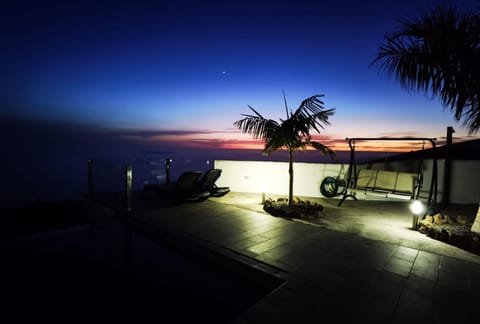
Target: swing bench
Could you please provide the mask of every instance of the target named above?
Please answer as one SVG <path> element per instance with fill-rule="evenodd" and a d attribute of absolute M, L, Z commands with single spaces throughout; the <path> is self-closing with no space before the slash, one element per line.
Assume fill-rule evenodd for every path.
<path fill-rule="evenodd" d="M 412 199 L 414 196 L 416 188 L 420 186 L 421 180 L 416 173 L 406 173 L 393 171 L 389 171 L 370 169 L 362 169 L 358 171 L 358 176 L 356 180 L 356 185 L 355 192 L 360 192 L 366 195 L 371 194 L 383 196 L 387 198 L 391 197 L 403 199 Z"/>
<path fill-rule="evenodd" d="M 357 166 L 355 162 L 355 141 L 412 141 L 429 141 L 435 148 L 435 139 L 425 138 L 385 138 L 347 138 L 351 152 L 348 174 L 346 181 L 346 188 L 344 189 L 343 196 L 338 205 L 339 206 L 349 197 L 358 200 L 357 193 L 367 195 L 371 195 L 380 196 L 386 198 L 394 198 L 408 200 L 414 200 L 418 198 L 423 182 L 423 155 L 424 145 L 422 145 L 422 156 L 417 173 L 413 173 L 362 168 L 357 173 Z M 434 163 L 430 192 L 428 200 L 432 202 L 432 192 L 434 189 L 436 197 L 436 159 Z"/>

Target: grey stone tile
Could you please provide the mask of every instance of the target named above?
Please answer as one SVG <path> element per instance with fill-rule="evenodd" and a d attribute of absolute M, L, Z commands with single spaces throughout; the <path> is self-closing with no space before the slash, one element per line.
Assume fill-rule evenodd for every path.
<path fill-rule="evenodd" d="M 241 235 L 246 233 L 237 229 L 229 228 L 224 228 L 214 227 L 206 226 L 208 227 L 192 229 L 190 232 L 196 234 L 204 236 L 209 236 L 209 237 L 221 239 L 231 237 L 229 236 Z"/>
<path fill-rule="evenodd" d="M 436 298 L 437 296 L 437 283 L 433 281 L 413 275 L 409 276 L 406 282 L 406 288 L 418 294 L 425 296 L 429 298 Z"/>
<path fill-rule="evenodd" d="M 261 262 L 263 262 L 282 270 L 283 271 L 288 271 L 285 267 L 285 265 L 280 262 L 280 259 L 276 258 L 272 258 L 271 256 L 263 254 L 256 255 L 255 256 L 253 252 L 248 252 L 252 254 L 255 259 Z"/>
<path fill-rule="evenodd" d="M 297 234 L 297 239 L 289 241 L 289 242 L 291 245 L 302 246 L 307 247 L 314 243 L 318 238 L 318 236 L 316 233 L 310 232 L 309 233 L 305 233 Z"/>
<path fill-rule="evenodd" d="M 243 229 L 256 234 L 262 234 L 278 228 L 282 226 L 278 224 L 280 223 L 273 222 L 275 223 L 268 223 L 256 224 L 249 227 L 243 227 L 245 228 Z"/>
<path fill-rule="evenodd" d="M 301 250 L 294 250 L 294 251 L 283 256 L 278 259 L 279 262 L 283 265 L 290 271 L 295 271 L 305 265 L 308 261 L 307 257 L 306 259 L 304 252 L 303 254 Z"/>
<path fill-rule="evenodd" d="M 440 257 L 439 255 L 424 251 L 420 251 L 416 259 L 411 273 L 417 276 L 434 281 L 438 281 L 438 273 Z"/>
<path fill-rule="evenodd" d="M 269 258 L 275 259 L 279 259 L 284 257 L 291 253 L 295 252 L 299 250 L 299 247 L 286 243 L 277 246 L 261 254 L 266 256 Z"/>
<path fill-rule="evenodd" d="M 253 235 L 255 234 L 248 232 L 250 233 L 246 234 L 247 238 L 246 239 L 227 244 L 227 247 L 240 251 L 245 249 L 249 247 L 268 240 L 269 239 L 260 235 Z"/>
<path fill-rule="evenodd" d="M 269 239 L 267 240 L 252 246 L 248 247 L 247 250 L 253 252 L 257 254 L 261 254 L 266 252 L 272 249 L 280 246 L 284 244 L 283 242 L 279 242 L 278 240 L 274 239 Z"/>
<path fill-rule="evenodd" d="M 469 272 L 475 272 L 480 274 L 480 263 L 469 262 L 465 262 L 466 266 Z"/>
<path fill-rule="evenodd" d="M 466 269 L 447 267 L 440 267 L 439 272 L 439 284 L 441 285 L 458 288 L 459 289 L 463 289 L 467 290 L 469 287 L 469 278 L 468 273 Z"/>
<path fill-rule="evenodd" d="M 378 273 L 377 279 L 366 294 L 371 295 L 378 299 L 384 300 L 391 304 L 396 304 L 398 301 L 402 292 L 405 287 L 406 283 L 406 278 L 390 272 L 383 271 Z"/>
<path fill-rule="evenodd" d="M 445 287 L 439 286 L 438 293 L 438 298 L 435 299 L 434 323 L 462 323 L 477 322 L 480 314 L 478 308 L 478 299 L 470 298 L 459 291 Z"/>
<path fill-rule="evenodd" d="M 319 293 L 312 294 L 312 290 L 308 296 L 303 292 L 306 290 L 302 290 L 295 292 L 291 290 L 284 287 L 280 287 L 264 299 L 265 303 L 271 304 L 273 306 L 280 308 L 286 305 L 291 305 L 296 308 L 301 307 L 308 307 L 314 304 L 314 300 L 316 299 L 320 300 L 328 297 L 324 295 Z M 301 302 L 301 306 L 296 304 L 300 304 Z"/>
<path fill-rule="evenodd" d="M 433 312 L 431 319 L 438 323 L 460 322 L 472 317 L 478 307 L 474 302 L 480 300 L 480 264 L 462 261 L 385 242 L 371 240 L 344 232 L 339 232 L 294 221 L 290 221 L 234 207 L 206 201 L 207 205 L 185 205 L 178 208 L 146 213 L 142 218 L 165 231 L 196 237 L 226 248 L 233 255 L 245 260 L 245 264 L 255 268 L 262 262 L 273 265 L 278 276 L 289 280 L 277 294 L 272 293 L 234 320 L 234 323 L 315 323 L 332 315 L 336 323 L 354 323 L 358 322 L 381 323 L 418 322 L 431 323 L 428 314 Z M 462 268 L 466 271 L 462 278 Z"/>
<path fill-rule="evenodd" d="M 378 280 L 379 272 L 377 271 L 366 269 L 353 269 L 350 267 L 339 267 L 334 270 L 335 275 L 339 277 L 343 284 L 347 286 L 349 293 L 360 295 L 367 295 L 371 296 L 373 284 L 374 286 Z"/>
<path fill-rule="evenodd" d="M 331 299 L 332 298 L 336 298 L 340 295 L 346 295 L 350 293 L 349 291 L 350 287 L 348 285 L 341 276 L 336 273 L 324 270 L 320 270 L 312 273 L 308 273 L 302 274 L 306 280 L 317 283 L 321 283 L 322 287 L 321 288 L 324 293 L 329 295 Z M 297 270 L 300 275 L 303 271 Z"/>
<path fill-rule="evenodd" d="M 288 227 L 278 227 L 280 228 L 276 228 L 261 233 L 262 236 L 268 237 L 273 239 L 274 238 L 280 240 L 281 240 L 285 243 L 287 243 L 291 241 L 293 242 L 303 237 L 303 234 L 295 231 L 291 231 Z"/>
<path fill-rule="evenodd" d="M 389 259 L 385 265 L 384 270 L 387 271 L 391 272 L 404 277 L 408 277 L 409 276 L 411 271 L 414 264 L 413 261 L 410 261 L 398 258 L 394 256 Z"/>
<path fill-rule="evenodd" d="M 240 253 L 247 256 L 254 258 L 255 258 L 259 255 L 257 253 L 247 250 L 242 250 L 238 252 Z"/>
<path fill-rule="evenodd" d="M 406 288 L 403 292 L 401 296 L 397 307 L 395 311 L 392 323 L 398 324 L 409 323 L 433 323 L 434 313 L 434 303 L 432 299 L 424 295 L 418 293 L 417 291 Z"/>
<path fill-rule="evenodd" d="M 441 257 L 440 255 L 439 269 L 443 269 L 457 271 L 467 271 L 467 262 L 457 259 L 443 255 Z"/>
<path fill-rule="evenodd" d="M 395 250 L 394 257 L 404 260 L 412 262 L 414 262 L 417 256 L 419 251 L 415 249 L 410 248 L 401 246 L 400 245 L 396 251 Z"/>
<path fill-rule="evenodd" d="M 256 235 L 252 235 L 251 233 L 247 232 L 238 232 L 240 233 L 235 233 L 231 234 L 227 233 L 215 233 L 213 236 L 218 240 L 221 245 L 227 246 L 230 244 L 251 238 L 254 236 L 258 236 Z"/>
<path fill-rule="evenodd" d="M 376 251 L 373 251 L 369 250 L 361 256 L 361 258 L 358 262 L 358 266 L 361 267 L 369 268 L 374 270 L 379 271 L 383 270 L 389 258 L 385 255 L 379 255 L 374 252 Z"/>
<path fill-rule="evenodd" d="M 319 295 L 329 297 L 330 295 L 329 291 L 325 287 L 323 282 L 314 282 L 306 280 L 299 280 L 298 276 L 293 275 L 286 279 L 286 282 L 282 285 L 282 289 L 285 289 L 289 291 L 293 294 L 301 294 L 304 298 L 308 298 L 312 300 L 319 298 Z M 323 296 L 320 301 L 324 302 Z"/>
<path fill-rule="evenodd" d="M 344 293 L 346 294 L 332 296 L 329 306 L 329 309 L 333 311 L 331 323 L 389 323 L 395 309 L 395 304 L 380 298 L 370 295 L 360 295 L 349 292 Z"/>
<path fill-rule="evenodd" d="M 353 307 L 359 309 L 358 313 L 362 323 L 388 323 L 391 319 L 395 310 L 395 304 L 381 299 L 369 297 L 368 295 L 364 297 L 360 296 L 357 304 Z"/>
<path fill-rule="evenodd" d="M 466 262 L 465 266 L 466 265 L 468 277 L 468 284 L 470 289 L 474 292 L 478 292 L 479 296 L 480 294 L 480 263 Z"/>

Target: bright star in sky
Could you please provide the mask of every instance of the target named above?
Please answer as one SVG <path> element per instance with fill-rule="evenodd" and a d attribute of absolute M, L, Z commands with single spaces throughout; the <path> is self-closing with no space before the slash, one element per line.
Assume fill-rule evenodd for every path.
<path fill-rule="evenodd" d="M 447 126 L 454 126 L 458 138 L 466 135 L 465 129 L 454 120 L 453 113 L 443 109 L 438 99 L 431 100 L 421 93 L 408 93 L 394 80 L 382 78 L 376 70 L 369 67 L 385 34 L 394 31 L 400 18 L 412 16 L 434 4 L 437 0 L 407 0 L 395 2 L 380 0 L 357 1 L 351 0 L 323 1 L 301 0 L 297 1 L 277 0 L 208 1 L 203 2 L 166 0 L 156 3 L 137 1 L 113 6 L 109 1 L 52 1 L 50 5 L 32 1 L 26 11 L 24 2 L 7 5 L 0 23 L 3 45 L 8 50 L 0 53 L 0 101 L 2 113 L 51 122 L 84 124 L 105 129 L 160 132 L 175 131 L 184 134 L 178 145 L 190 143 L 206 130 L 211 141 L 218 141 L 217 134 L 225 132 L 243 139 L 238 130 L 232 130 L 233 123 L 252 106 L 265 116 L 274 119 L 284 117 L 282 90 L 286 92 L 289 105 L 293 110 L 304 98 L 324 93 L 326 108 L 336 107 L 336 113 L 322 134 L 334 141 L 343 141 L 345 137 L 370 137 L 407 134 L 443 138 Z M 478 0 L 466 0 L 457 3 L 463 7 L 474 8 Z M 219 65 L 230 67 L 220 71 L 222 78 L 213 72 Z"/>

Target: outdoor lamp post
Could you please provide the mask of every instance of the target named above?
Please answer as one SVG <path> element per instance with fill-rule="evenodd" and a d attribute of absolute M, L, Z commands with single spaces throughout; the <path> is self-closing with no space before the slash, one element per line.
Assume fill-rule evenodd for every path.
<path fill-rule="evenodd" d="M 166 183 L 169 184 L 170 182 L 170 171 L 172 159 L 171 158 L 167 158 L 165 161 L 165 169 L 166 179 Z"/>
<path fill-rule="evenodd" d="M 417 229 L 418 223 L 418 216 L 423 212 L 425 208 L 423 203 L 419 200 L 413 200 L 410 205 L 410 209 L 413 214 L 413 220 L 412 227 L 413 229 Z"/>

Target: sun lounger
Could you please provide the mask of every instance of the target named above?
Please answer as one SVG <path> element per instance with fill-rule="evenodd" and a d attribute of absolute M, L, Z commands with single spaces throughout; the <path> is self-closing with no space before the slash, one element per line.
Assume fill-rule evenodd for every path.
<path fill-rule="evenodd" d="M 216 182 L 221 175 L 222 169 L 209 169 L 203 176 L 198 183 L 197 187 L 199 192 L 205 192 L 205 191 L 209 192 L 211 196 L 216 197 L 220 197 L 230 192 L 230 187 L 217 187 Z"/>
<path fill-rule="evenodd" d="M 207 191 L 198 189 L 198 181 L 202 174 L 202 171 L 187 171 L 182 173 L 176 182 L 165 184 L 146 184 L 143 189 L 143 195 L 144 201 L 147 206 L 172 205 L 183 202 L 188 201 L 200 200 L 208 198 L 211 194 Z"/>

